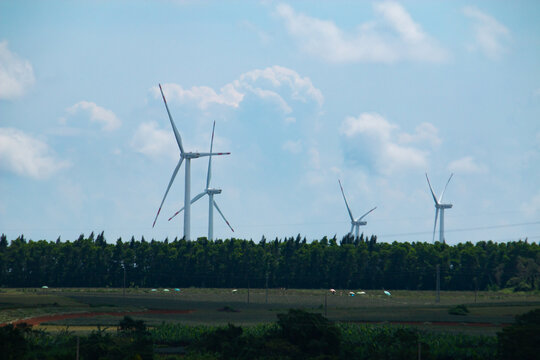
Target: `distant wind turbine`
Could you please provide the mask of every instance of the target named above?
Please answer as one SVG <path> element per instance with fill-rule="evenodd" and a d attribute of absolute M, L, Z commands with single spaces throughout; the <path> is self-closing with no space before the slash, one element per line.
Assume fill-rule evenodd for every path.
<path fill-rule="evenodd" d="M 215 207 L 223 219 L 232 231 L 235 232 L 218 206 L 214 199 L 214 195 L 222 193 L 222 189 L 210 188 L 211 172 L 211 167 L 212 155 L 210 155 L 209 158 L 206 187 L 205 190 L 193 198 L 190 203 L 192 204 L 201 198 L 205 195 L 208 195 L 209 199 L 209 207 L 208 230 L 208 240 L 213 240 L 213 208 Z M 214 120 L 211 142 L 210 150 L 210 154 L 212 154 L 215 125 L 215 121 Z M 182 208 L 174 214 L 169 220 L 169 221 L 185 209 Z"/>
<path fill-rule="evenodd" d="M 153 225 L 154 227 L 161 210 L 163 204 L 180 167 L 185 158 L 186 162 L 185 169 L 185 182 L 184 205 L 184 236 L 185 240 L 190 240 L 190 197 L 191 184 L 190 186 L 191 170 L 191 159 L 207 156 L 216 155 L 229 155 L 231 152 L 221 153 L 209 153 L 187 152 L 184 151 L 180 134 L 177 129 L 170 113 L 162 88 L 160 84 L 159 85 L 160 91 L 168 114 L 175 137 L 180 150 L 180 159 L 173 173 L 163 198 L 155 218 Z"/>
<path fill-rule="evenodd" d="M 434 225 L 433 234 L 433 243 L 434 241 L 436 228 L 437 224 L 437 219 L 440 210 L 439 242 L 445 243 L 444 232 L 444 210 L 452 208 L 453 204 L 443 204 L 442 202 L 443 196 L 450 181 L 453 175 L 453 172 L 450 176 L 445 186 L 443 191 L 438 200 L 436 197 L 427 174 L 426 172 L 426 178 L 432 195 L 434 200 L 436 209 Z"/>
<path fill-rule="evenodd" d="M 378 207 L 375 207 L 367 212 L 363 215 L 357 219 L 355 220 L 350 209 L 346 198 L 344 192 L 342 185 L 339 179 L 338 180 L 344 200 L 351 220 L 351 229 L 349 233 L 353 234 L 352 233 L 354 228 L 355 234 L 355 238 L 358 238 L 359 234 L 359 227 L 367 224 L 367 222 L 366 221 L 362 221 L 362 219 Z"/>

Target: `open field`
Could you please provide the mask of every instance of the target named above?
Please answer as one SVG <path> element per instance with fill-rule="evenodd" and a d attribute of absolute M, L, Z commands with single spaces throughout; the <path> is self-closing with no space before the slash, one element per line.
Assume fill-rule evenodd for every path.
<path fill-rule="evenodd" d="M 339 291 L 334 295 L 324 290 L 286 290 L 276 289 L 268 290 L 268 298 L 265 289 L 239 289 L 233 293 L 231 289 L 208 289 L 188 288 L 178 292 L 163 292 L 161 288 L 154 292 L 149 289 L 127 289 L 125 297 L 119 289 L 0 289 L 0 323 L 26 320 L 49 330 L 69 326 L 71 330 L 83 330 L 98 326 L 114 327 L 124 314 L 130 314 L 133 318 L 146 321 L 150 326 L 166 322 L 175 322 L 191 325 L 223 325 L 229 323 L 240 325 L 252 325 L 276 321 L 276 315 L 290 308 L 300 308 L 326 315 L 331 320 L 342 322 L 357 322 L 403 324 L 415 326 L 430 330 L 489 334 L 493 334 L 503 326 L 513 322 L 515 316 L 540 307 L 540 293 L 478 292 L 475 297 L 475 292 L 441 292 L 440 303 L 435 302 L 435 294 L 431 291 L 391 291 L 392 296 L 388 297 L 380 291 L 366 291 L 365 295 L 348 296 L 348 291 Z M 448 314 L 449 307 L 465 303 L 470 312 L 467 316 Z"/>

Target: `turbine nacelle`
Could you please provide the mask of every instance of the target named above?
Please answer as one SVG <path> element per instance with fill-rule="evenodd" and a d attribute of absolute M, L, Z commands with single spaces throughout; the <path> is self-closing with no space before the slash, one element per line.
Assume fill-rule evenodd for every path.
<path fill-rule="evenodd" d="M 453 207 L 453 204 L 436 204 L 435 207 L 439 209 L 449 209 Z"/>
<path fill-rule="evenodd" d="M 350 223 L 354 224 L 352 225 L 358 226 L 362 226 L 367 225 L 367 221 L 355 221 Z"/>
<path fill-rule="evenodd" d="M 213 195 L 222 193 L 222 189 L 210 188 L 208 189 L 206 189 L 206 193 L 210 195 Z"/>

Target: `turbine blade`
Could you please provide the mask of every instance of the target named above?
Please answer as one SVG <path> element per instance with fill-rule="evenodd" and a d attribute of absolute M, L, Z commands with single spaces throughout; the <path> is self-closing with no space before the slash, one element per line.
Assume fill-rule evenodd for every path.
<path fill-rule="evenodd" d="M 374 208 L 370 210 L 360 217 L 357 221 L 360 221 L 361 220 L 366 216 L 377 208 L 378 207 L 374 207 Z"/>
<path fill-rule="evenodd" d="M 165 104 L 166 109 L 171 123 L 176 140 L 180 149 L 182 155 L 184 151 L 182 144 L 182 140 L 180 134 L 177 129 L 173 120 L 171 114 L 169 110 L 168 105 L 166 100 L 162 89 L 161 84 L 159 84 L 160 91 Z"/>
<path fill-rule="evenodd" d="M 173 218 L 184 210 L 184 207 L 181 208 L 181 209 L 177 211 L 174 215 L 169 218 L 168 221 L 172 220 Z"/>
<path fill-rule="evenodd" d="M 431 193 L 436 204 L 440 204 L 439 203 L 435 195 L 432 187 L 430 183 L 429 177 L 428 176 L 426 172 L 426 177 L 428 184 L 430 188 Z"/>
<path fill-rule="evenodd" d="M 199 157 L 207 156 L 222 155 L 229 155 L 232 153 L 228 152 L 222 152 L 218 153 L 198 153 Z"/>
<path fill-rule="evenodd" d="M 435 221 L 434 220 L 433 236 L 432 242 L 434 242 L 436 228 L 438 216 L 439 210 L 439 208 L 436 208 Z"/>
<path fill-rule="evenodd" d="M 351 224 L 351 228 L 349 233 L 352 234 L 353 234 L 354 226 L 354 224 Z"/>
<path fill-rule="evenodd" d="M 175 178 L 180 167 L 182 163 L 184 158 L 182 157 L 181 157 L 173 173 L 168 186 L 165 193 L 157 213 L 152 227 L 154 227 L 160 212 L 163 204 L 168 193 Z"/>
<path fill-rule="evenodd" d="M 351 211 L 349 207 L 348 203 L 346 199 L 342 185 L 339 179 L 338 180 L 343 197 L 348 211 L 349 215 L 351 219 L 351 221 L 354 221 L 354 219 Z M 351 231 L 352 233 L 352 230 Z"/>
<path fill-rule="evenodd" d="M 213 203 L 215 207 L 223 219 L 232 231 L 234 232 L 234 230 L 231 226 L 229 222 L 227 220 L 218 206 L 215 200 L 214 199 Z"/>
<path fill-rule="evenodd" d="M 449 178 L 439 199 L 439 202 L 442 202 L 442 199 L 448 185 L 453 175 L 453 174 L 452 172 Z"/>
<path fill-rule="evenodd" d="M 199 199 L 206 194 L 206 192 L 202 192 L 204 193 L 199 194 L 193 198 L 190 202 L 191 205 Z M 169 221 L 175 217 L 177 215 L 184 210 L 184 207 L 183 207 L 179 210 L 172 216 L 168 219 Z"/>
<path fill-rule="evenodd" d="M 190 204 L 192 204 L 198 200 L 202 197 L 207 194 L 206 191 L 203 192 L 194 197 L 190 202 Z"/>
<path fill-rule="evenodd" d="M 206 189 L 208 189 L 210 184 L 211 176 L 211 165 L 212 155 L 210 155 L 209 158 L 207 176 Z M 213 127 L 211 140 L 210 153 L 210 154 L 212 153 L 214 136 L 215 125 L 215 121 L 214 120 Z"/>

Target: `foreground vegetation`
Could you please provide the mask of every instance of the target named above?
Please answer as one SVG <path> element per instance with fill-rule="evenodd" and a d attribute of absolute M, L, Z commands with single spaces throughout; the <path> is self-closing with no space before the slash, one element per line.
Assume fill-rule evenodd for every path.
<path fill-rule="evenodd" d="M 347 236 L 339 241 L 334 237 L 308 242 L 300 236 L 269 241 L 264 238 L 258 243 L 252 241 L 234 239 L 209 241 L 204 238 L 194 241 L 177 240 L 151 241 L 132 239 L 126 242 L 119 238 L 115 244 L 107 243 L 103 233 L 96 236 L 92 233 L 88 238 L 82 235 L 75 241 L 28 241 L 22 236 L 9 242 L 4 235 L 0 236 L 0 287 L 38 287 L 45 285 L 52 287 L 122 287 L 125 280 L 128 287 L 179 287 L 298 288 L 311 289 L 332 288 L 433 290 L 436 283 L 436 267 L 440 264 L 441 288 L 445 290 L 491 290 L 510 288 L 519 291 L 540 289 L 540 245 L 525 241 L 502 243 L 485 242 L 463 243 L 453 246 L 420 242 L 406 243 L 378 243 L 376 236 L 355 238 Z"/>
<path fill-rule="evenodd" d="M 339 323 L 331 322 L 321 315 L 298 310 L 290 310 L 286 313 L 279 314 L 277 323 L 244 328 L 231 325 L 224 327 L 196 326 L 163 324 L 149 330 L 143 322 L 126 317 L 119 323 L 116 333 L 108 333 L 98 329 L 87 336 L 75 336 L 67 330 L 54 334 L 34 330 L 24 324 L 0 327 L 0 359 L 72 359 L 77 352 L 80 359 L 271 359 L 415 359 L 420 357 L 424 359 L 534 359 L 540 349 L 540 308 L 515 318 L 516 323 L 503 329 L 496 337 L 430 333 L 410 328 Z M 159 355 L 168 352 L 174 355 Z"/>

